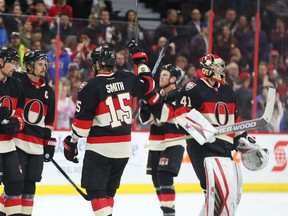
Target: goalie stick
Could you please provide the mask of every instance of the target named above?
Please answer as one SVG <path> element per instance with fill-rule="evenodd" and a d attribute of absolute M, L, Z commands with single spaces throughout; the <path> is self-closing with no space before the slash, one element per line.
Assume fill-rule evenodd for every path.
<path fill-rule="evenodd" d="M 165 55 L 165 53 L 168 49 L 170 45 L 170 44 L 182 39 L 189 38 L 190 35 L 191 37 L 191 34 L 180 34 L 182 35 L 177 35 L 172 37 L 167 40 L 165 44 L 162 48 L 159 54 L 156 62 L 153 68 L 151 73 L 152 75 L 152 77 L 154 77 L 159 66 L 162 60 L 162 59 Z M 133 114 L 132 118 L 134 119 L 138 113 L 141 106 L 142 100 L 139 100 L 138 104 Z"/>
<path fill-rule="evenodd" d="M 59 165 L 54 159 L 51 159 L 51 161 L 62 175 L 69 181 L 76 190 L 85 200 L 90 201 L 90 200 L 87 194 L 84 193 L 72 180 L 66 173 Z"/>
<path fill-rule="evenodd" d="M 241 131 L 257 129 L 258 128 L 262 128 L 268 125 L 271 120 L 275 103 L 276 89 L 270 87 L 268 91 L 267 99 L 266 102 L 266 106 L 263 115 L 259 118 L 241 122 L 229 125 L 227 125 L 216 127 L 217 133 L 216 131 L 215 136 L 223 134 L 226 134 L 233 133 Z M 191 135 L 187 135 L 185 136 L 173 139 L 166 140 L 161 142 L 160 144 L 163 144 L 177 141 L 185 139 L 191 139 L 192 137 Z"/>

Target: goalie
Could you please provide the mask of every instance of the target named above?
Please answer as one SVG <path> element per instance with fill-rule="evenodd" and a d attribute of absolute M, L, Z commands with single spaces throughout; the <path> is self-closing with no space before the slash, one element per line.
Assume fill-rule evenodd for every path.
<path fill-rule="evenodd" d="M 240 122 L 241 118 L 237 115 L 235 96 L 232 88 L 225 83 L 225 75 L 226 69 L 224 61 L 218 56 L 214 54 L 208 54 L 200 59 L 200 64 L 204 77 L 194 82 L 192 81 L 188 82 L 182 89 L 177 100 L 175 113 L 176 119 L 181 130 L 184 129 L 186 134 L 192 135 L 193 138 L 187 140 L 187 151 L 196 174 L 205 193 L 206 197 L 206 201 L 200 215 L 205 216 L 235 215 L 236 210 L 241 198 L 242 186 L 242 177 L 239 165 L 234 162 L 231 153 L 234 150 L 238 150 L 242 156 L 244 166 L 250 170 L 256 171 L 266 167 L 268 160 L 268 153 L 267 149 L 262 149 L 246 132 L 234 134 L 225 134 L 214 136 L 216 132 L 215 127 Z"/>

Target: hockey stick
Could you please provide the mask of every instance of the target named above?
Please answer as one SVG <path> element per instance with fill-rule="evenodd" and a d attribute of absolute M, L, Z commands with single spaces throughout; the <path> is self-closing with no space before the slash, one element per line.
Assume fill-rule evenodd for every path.
<path fill-rule="evenodd" d="M 274 108 L 276 93 L 276 89 L 270 87 L 268 91 L 265 110 L 264 109 L 264 114 L 259 118 L 241 122 L 230 125 L 227 125 L 216 127 L 217 131 L 215 134 L 215 136 L 223 134 L 233 133 L 241 131 L 246 131 L 264 127 L 268 125 L 271 120 Z M 161 142 L 161 144 L 162 144 L 183 140 L 194 138 L 190 135 L 185 136 L 173 139 L 166 140 Z"/>
<path fill-rule="evenodd" d="M 76 190 L 85 200 L 90 201 L 90 200 L 87 194 L 84 193 L 71 179 L 66 173 L 59 165 L 54 159 L 51 159 L 51 161 L 62 175 L 69 181 Z"/>
<path fill-rule="evenodd" d="M 135 36 L 134 40 L 137 41 L 138 39 L 138 0 L 136 0 L 135 10 L 136 8 L 135 15 L 135 24 L 134 22 L 135 26 L 135 31 L 134 34 L 135 32 Z"/>
<path fill-rule="evenodd" d="M 160 52 L 156 62 L 152 70 L 152 76 L 153 78 L 155 74 L 162 60 L 162 59 L 165 55 L 165 53 L 169 47 L 171 43 L 175 42 L 182 39 L 188 38 L 191 35 L 189 34 L 183 34 L 181 35 L 177 35 L 172 37 L 167 40 L 165 44 L 162 48 Z"/>
<path fill-rule="evenodd" d="M 153 68 L 151 73 L 152 75 L 152 77 L 154 77 L 159 66 L 162 60 L 162 59 L 165 55 L 165 53 L 169 47 L 171 43 L 175 42 L 182 39 L 189 38 L 187 37 L 192 36 L 189 34 L 184 34 L 180 35 L 177 35 L 172 37 L 167 40 L 165 44 L 162 48 L 160 52 L 156 62 Z M 134 119 L 138 113 L 141 106 L 141 101 L 140 99 L 135 110 L 132 117 Z"/>

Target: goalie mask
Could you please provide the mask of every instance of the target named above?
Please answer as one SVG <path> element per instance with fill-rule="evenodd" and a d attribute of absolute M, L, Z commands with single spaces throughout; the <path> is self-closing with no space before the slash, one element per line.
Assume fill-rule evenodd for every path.
<path fill-rule="evenodd" d="M 208 54 L 200 58 L 199 63 L 200 63 L 200 67 L 202 70 L 203 75 L 206 77 L 212 78 L 217 82 L 221 84 L 225 84 L 225 78 L 226 68 L 225 63 L 222 58 L 215 54 Z"/>
<path fill-rule="evenodd" d="M 101 46 L 94 49 L 91 54 L 91 59 L 93 64 L 96 64 L 96 62 L 100 62 L 99 63 L 100 68 L 105 67 L 114 67 L 116 60 L 116 56 L 114 50 L 113 50 L 107 46 Z"/>

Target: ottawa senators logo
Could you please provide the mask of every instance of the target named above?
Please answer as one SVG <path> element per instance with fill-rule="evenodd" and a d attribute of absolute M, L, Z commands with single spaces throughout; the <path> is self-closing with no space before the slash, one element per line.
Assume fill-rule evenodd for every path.
<path fill-rule="evenodd" d="M 32 99 L 25 103 L 23 114 L 23 115 L 25 122 L 31 125 L 36 125 L 40 124 L 43 118 L 43 116 L 46 116 L 44 103 L 37 99 Z"/>
<path fill-rule="evenodd" d="M 83 82 L 80 86 L 79 89 L 79 93 L 87 84 L 87 82 Z"/>

